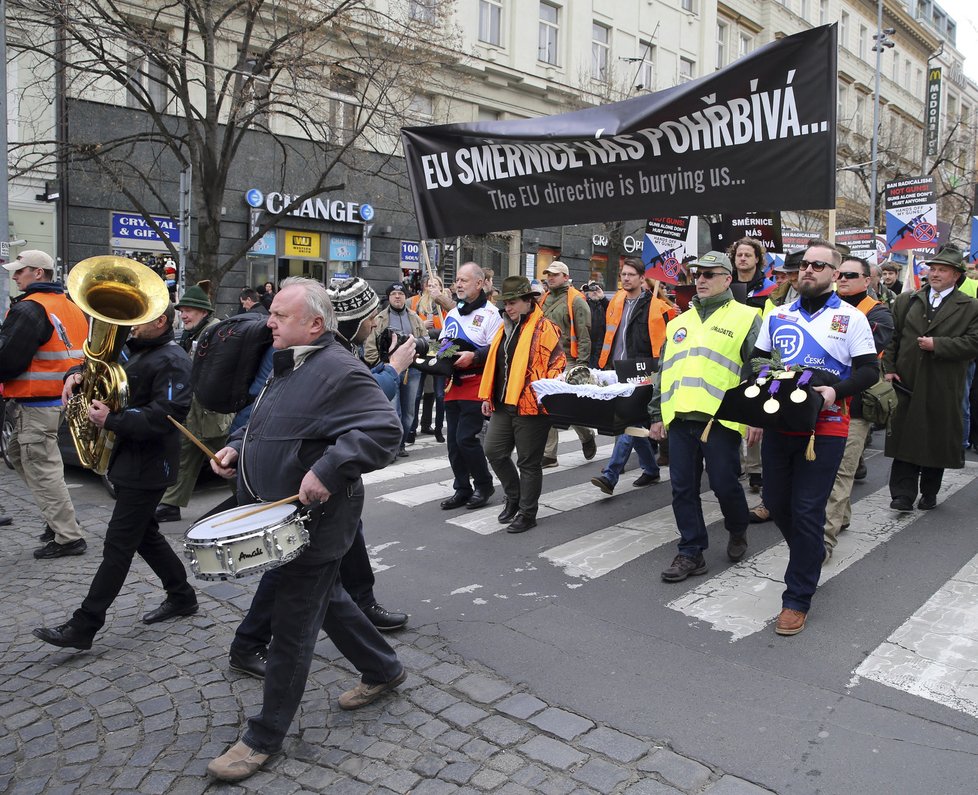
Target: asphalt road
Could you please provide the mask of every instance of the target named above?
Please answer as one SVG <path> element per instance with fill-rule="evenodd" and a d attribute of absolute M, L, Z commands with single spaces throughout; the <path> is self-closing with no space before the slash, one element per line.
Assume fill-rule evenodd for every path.
<path fill-rule="evenodd" d="M 544 505 L 538 527 L 522 535 L 507 535 L 494 520 L 502 502 L 499 490 L 488 510 L 443 512 L 437 504 L 451 491 L 445 447 L 421 436 L 408 457 L 370 478 L 364 524 L 378 579 L 376 594 L 385 607 L 410 611 L 412 628 L 439 634 L 453 651 L 575 712 L 626 732 L 661 739 L 678 752 L 781 793 L 974 793 L 978 754 L 978 555 L 975 512 L 977 465 L 949 475 L 938 509 L 899 520 L 886 508 L 888 460 L 871 451 L 868 480 L 856 485 L 853 522 L 824 573 L 805 632 L 791 638 L 776 637 L 772 629 L 782 590 L 783 544 L 773 523 L 751 526 L 748 558 L 736 565 L 726 562 L 723 524 L 712 524 L 708 574 L 676 584 L 663 583 L 658 575 L 676 553 L 668 482 L 634 490 L 635 470 L 624 473 L 615 496 L 606 497 L 588 482 L 610 453 L 611 439 L 600 437 L 598 458 L 585 463 L 574 433 L 562 433 L 559 468 L 545 471 Z M 226 496 L 212 481 L 197 492 L 183 522 L 163 526 L 176 541 L 193 518 Z M 104 500 L 100 485 L 85 473 L 70 473 L 75 501 Z"/>

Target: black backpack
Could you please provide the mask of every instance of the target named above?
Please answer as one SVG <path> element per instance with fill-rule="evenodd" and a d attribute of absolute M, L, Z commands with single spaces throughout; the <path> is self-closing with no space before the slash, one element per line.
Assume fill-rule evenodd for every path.
<path fill-rule="evenodd" d="M 206 329 L 199 338 L 193 358 L 192 379 L 194 394 L 201 406 L 208 410 L 220 413 L 235 413 L 253 401 L 254 397 L 249 392 L 264 353 L 272 341 L 272 332 L 266 325 L 267 316 L 251 313 L 242 313 L 228 318 Z"/>

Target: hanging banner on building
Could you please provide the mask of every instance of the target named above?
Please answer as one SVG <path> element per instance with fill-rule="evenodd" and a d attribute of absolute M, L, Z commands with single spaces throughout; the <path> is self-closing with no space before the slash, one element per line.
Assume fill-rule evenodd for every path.
<path fill-rule="evenodd" d="M 713 74 L 649 95 L 556 116 L 520 120 L 403 128 L 401 137 L 422 239 L 513 229 L 597 222 L 627 218 L 724 212 L 739 213 L 771 206 L 786 209 L 821 209 L 835 206 L 836 96 L 836 25 L 822 26 L 774 41 Z"/>
<path fill-rule="evenodd" d="M 697 218 L 688 216 L 650 218 L 647 223 L 643 244 L 641 248 L 642 258 L 645 269 L 645 277 L 671 284 L 678 284 L 684 260 L 697 255 Z"/>
<path fill-rule="evenodd" d="M 925 113 L 925 136 L 927 156 L 932 157 L 939 153 L 940 142 L 941 98 L 942 70 L 939 66 L 928 70 L 927 95 Z"/>
<path fill-rule="evenodd" d="M 867 260 L 872 265 L 877 265 L 877 245 L 875 229 L 868 228 L 854 228 L 838 230 L 835 239 L 836 244 L 846 246 L 852 256 Z"/>
<path fill-rule="evenodd" d="M 935 182 L 933 177 L 920 177 L 895 181 L 886 183 L 884 190 L 884 201 L 886 220 L 886 238 L 888 251 L 896 251 L 936 248 L 938 243 L 937 210 Z"/>

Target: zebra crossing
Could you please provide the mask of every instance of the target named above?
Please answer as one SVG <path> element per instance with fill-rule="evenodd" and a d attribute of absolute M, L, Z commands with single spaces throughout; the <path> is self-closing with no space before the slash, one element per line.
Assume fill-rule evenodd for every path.
<path fill-rule="evenodd" d="M 925 698 L 978 718 L 978 554 L 884 641 L 853 671 L 849 687 L 856 688 L 864 681 L 875 682 Z M 689 618 L 692 626 L 723 633 L 732 644 L 769 629 L 779 611 L 788 551 L 783 541 L 761 550 L 750 550 L 747 559 L 705 577 L 664 606 Z M 674 545 L 679 537 L 667 496 L 661 507 L 610 523 L 538 552 L 539 559 L 557 568 L 579 586 L 602 577 L 661 548 Z M 537 517 L 544 518 L 589 506 L 601 507 L 637 489 L 631 483 L 637 470 L 624 474 L 613 496 L 607 496 L 589 483 L 597 464 L 607 461 L 613 445 L 602 444 L 594 461 L 585 461 L 573 431 L 563 431 L 559 468 L 544 470 L 545 484 Z M 364 479 L 379 500 L 414 510 L 452 495 L 451 473 L 444 446 L 430 442 L 408 448 L 416 454 Z M 839 576 L 920 519 L 920 514 L 896 514 L 889 510 L 889 490 L 885 487 L 854 501 L 849 531 L 841 535 L 832 558 L 822 570 L 822 584 Z M 449 527 L 481 536 L 490 536 L 504 529 L 496 519 L 499 500 L 485 508 L 438 517 Z M 978 478 L 978 466 L 970 462 L 963 470 L 947 470 L 939 500 L 943 502 Z M 723 519 L 709 490 L 702 495 L 704 515 L 708 525 Z M 574 478 L 573 484 L 548 489 L 546 483 L 557 476 Z M 662 483 L 645 489 L 668 489 L 668 467 L 661 469 Z M 396 488 L 398 479 L 413 478 L 412 488 Z M 433 479 L 419 488 L 416 475 Z"/>

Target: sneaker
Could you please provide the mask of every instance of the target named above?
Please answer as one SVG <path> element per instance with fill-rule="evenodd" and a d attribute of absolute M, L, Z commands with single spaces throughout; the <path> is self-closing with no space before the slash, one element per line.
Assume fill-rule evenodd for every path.
<path fill-rule="evenodd" d="M 771 516 L 770 511 L 766 508 L 764 504 L 761 503 L 749 512 L 749 523 L 764 523 L 771 520 Z"/>
<path fill-rule="evenodd" d="M 778 617 L 775 627 L 775 632 L 780 635 L 787 636 L 798 634 L 804 629 L 807 618 L 807 613 L 789 608 L 783 608 Z"/>
<path fill-rule="evenodd" d="M 242 741 L 239 741 L 220 756 L 211 761 L 207 767 L 207 772 L 213 777 L 223 781 L 233 782 L 242 781 L 257 772 L 265 763 L 271 755 L 261 753 L 251 748 Z"/>
<path fill-rule="evenodd" d="M 544 457 L 542 460 L 542 468 L 556 468 L 558 465 L 558 461 L 556 457 L 552 458 Z"/>
<path fill-rule="evenodd" d="M 607 495 L 613 495 L 615 486 L 604 476 L 598 476 L 591 478 L 591 484 L 598 488 Z"/>
<path fill-rule="evenodd" d="M 680 582 L 691 576 L 701 575 L 707 572 L 707 566 L 702 555 L 694 559 L 685 555 L 679 554 L 674 559 L 670 567 L 664 570 L 661 574 L 662 579 L 667 582 Z"/>
<path fill-rule="evenodd" d="M 385 692 L 398 686 L 406 680 L 407 672 L 403 668 L 400 674 L 388 682 L 375 685 L 368 685 L 362 682 L 358 683 L 355 687 L 341 695 L 338 701 L 340 707 L 345 710 L 354 710 L 370 704 Z"/>
<path fill-rule="evenodd" d="M 762 477 L 760 473 L 749 474 L 748 482 L 749 488 L 752 493 L 760 493 L 762 486 Z"/>
<path fill-rule="evenodd" d="M 901 513 L 912 513 L 914 509 L 912 499 L 905 497 L 896 497 L 891 501 L 890 506 L 891 509 Z"/>
<path fill-rule="evenodd" d="M 728 541 L 727 550 L 727 555 L 729 560 L 736 563 L 743 559 L 746 553 L 748 545 L 746 532 L 737 534 L 731 533 Z"/>
<path fill-rule="evenodd" d="M 66 544 L 59 544 L 55 541 L 51 541 L 32 552 L 35 559 L 50 559 L 71 556 L 76 556 L 84 554 L 87 548 L 87 542 L 83 539 L 78 539 Z"/>
<path fill-rule="evenodd" d="M 661 476 L 658 474 L 652 475 L 643 472 L 633 483 L 633 486 L 638 487 L 644 487 L 661 481 Z"/>

